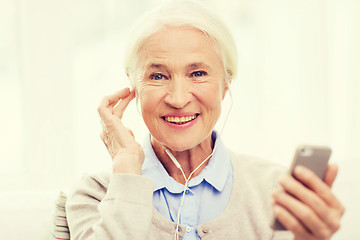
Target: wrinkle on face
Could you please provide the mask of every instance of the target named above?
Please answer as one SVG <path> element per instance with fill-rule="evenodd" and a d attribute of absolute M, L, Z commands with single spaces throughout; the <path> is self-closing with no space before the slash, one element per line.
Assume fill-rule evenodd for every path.
<path fill-rule="evenodd" d="M 194 28 L 168 27 L 158 31 L 147 39 L 139 51 L 138 64 L 141 75 L 136 84 L 137 92 L 140 102 L 143 119 L 151 134 L 151 143 L 157 156 L 170 175 L 180 182 L 184 179 L 182 175 L 166 154 L 164 147 L 169 149 L 181 165 L 184 171 L 188 175 L 212 152 L 213 144 L 211 137 L 211 133 L 221 113 L 221 104 L 227 89 L 226 87 L 224 65 L 214 43 L 202 32 Z M 176 114 L 193 114 L 197 116 L 194 124 L 186 128 L 177 128 L 166 122 L 164 116 L 176 116 Z M 207 165 L 200 167 L 199 172 Z"/>
<path fill-rule="evenodd" d="M 161 114 L 175 110 L 166 99 L 176 92 L 187 98 L 188 104 L 181 110 L 188 111 L 201 112 L 203 119 L 201 128 L 206 129 L 193 143 L 184 143 L 182 149 L 187 145 L 189 149 L 197 146 L 208 137 L 215 124 L 219 117 L 221 110 L 221 103 L 225 90 L 225 74 L 221 57 L 216 50 L 213 42 L 199 30 L 179 27 L 173 27 L 160 30 L 149 37 L 139 51 L 139 66 L 141 66 L 142 76 L 137 82 L 137 90 L 140 101 L 144 119 L 152 135 L 159 141 L 169 146 L 173 136 L 163 132 Z M 207 77 L 191 77 L 194 71 L 203 71 L 207 73 Z M 166 76 L 166 79 L 154 80 L 149 76 L 155 73 Z"/>

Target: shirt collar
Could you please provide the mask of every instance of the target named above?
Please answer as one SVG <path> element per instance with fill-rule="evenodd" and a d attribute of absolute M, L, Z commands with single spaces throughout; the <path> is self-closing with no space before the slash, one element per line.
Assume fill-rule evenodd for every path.
<path fill-rule="evenodd" d="M 176 182 L 167 172 L 164 167 L 158 159 L 152 147 L 151 142 L 151 136 L 149 133 L 146 137 L 143 143 L 141 144 L 144 152 L 145 158 L 144 162 L 142 166 L 142 175 L 148 177 L 154 181 L 154 192 L 160 189 L 165 188 L 169 191 L 173 193 L 180 193 L 184 190 L 180 183 Z"/>
<path fill-rule="evenodd" d="M 231 164 L 229 154 L 221 139 L 217 136 L 217 132 L 213 130 L 212 134 L 212 138 L 215 143 L 216 148 L 213 155 L 210 159 L 207 165 L 200 174 L 189 181 L 189 188 L 200 184 L 204 180 L 212 186 L 218 191 L 222 191 L 224 188 L 227 179 L 231 169 Z M 183 190 L 183 185 L 174 180 L 167 172 L 161 163 L 158 159 L 152 147 L 151 142 L 151 138 L 150 133 L 145 139 L 142 145 L 143 150 L 145 155 L 145 159 L 142 168 L 142 175 L 148 177 L 154 181 L 154 192 L 160 189 L 165 188 L 172 193 L 181 193 Z"/>
<path fill-rule="evenodd" d="M 217 190 L 221 192 L 223 190 L 228 177 L 231 171 L 231 165 L 230 156 L 228 151 L 221 139 L 218 135 L 216 131 L 212 131 L 212 137 L 215 143 L 216 147 L 212 157 L 210 159 L 208 164 L 200 174 L 192 180 L 194 180 L 198 177 L 203 177 L 210 184 Z"/>

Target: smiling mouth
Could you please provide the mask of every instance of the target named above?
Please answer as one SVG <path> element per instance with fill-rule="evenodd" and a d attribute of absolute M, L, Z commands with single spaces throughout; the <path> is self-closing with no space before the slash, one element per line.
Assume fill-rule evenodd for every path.
<path fill-rule="evenodd" d="M 180 117 L 167 116 L 162 117 L 165 121 L 171 123 L 179 125 L 185 124 L 192 121 L 198 117 L 199 115 L 200 114 L 195 114 L 190 116 Z"/>

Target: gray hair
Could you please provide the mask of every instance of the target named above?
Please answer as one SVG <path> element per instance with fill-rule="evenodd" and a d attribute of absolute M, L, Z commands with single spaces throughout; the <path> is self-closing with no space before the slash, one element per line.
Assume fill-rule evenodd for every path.
<path fill-rule="evenodd" d="M 222 60 L 224 67 L 226 80 L 229 82 L 234 78 L 237 72 L 237 64 L 238 60 L 237 51 L 232 35 L 226 25 L 217 16 L 201 3 L 190 0 L 179 0 L 166 3 L 144 15 L 135 26 L 134 31 L 128 45 L 127 52 L 125 56 L 125 69 L 128 76 L 133 87 L 136 86 L 136 82 L 138 77 L 139 66 L 137 66 L 139 50 L 142 46 L 148 37 L 155 33 L 165 26 L 184 26 L 196 28 L 201 31 L 214 42 L 216 49 Z"/>

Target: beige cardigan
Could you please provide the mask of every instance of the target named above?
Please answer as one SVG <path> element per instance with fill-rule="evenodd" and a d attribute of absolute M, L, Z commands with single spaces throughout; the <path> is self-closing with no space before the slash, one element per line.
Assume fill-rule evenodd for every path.
<path fill-rule="evenodd" d="M 70 231 L 71 239 L 94 240 L 118 239 L 123 240 L 142 240 L 146 239 L 153 240 L 173 240 L 176 224 L 160 215 L 152 205 L 153 181 L 143 176 L 120 174 L 104 174 L 95 176 L 85 176 L 68 200 L 66 206 L 67 218 Z M 242 239 L 246 240 L 293 239 L 292 234 L 287 231 L 274 232 L 270 227 L 272 213 L 270 204 L 272 192 L 276 183 L 278 176 L 284 173 L 284 169 L 272 163 L 247 156 L 238 156 L 231 153 L 230 157 L 233 165 L 234 181 L 232 193 L 227 208 L 219 217 L 209 222 L 199 225 L 196 229 L 202 240 L 234 240 Z M 185 232 L 185 226 L 181 226 L 179 236 L 183 236 Z"/>

